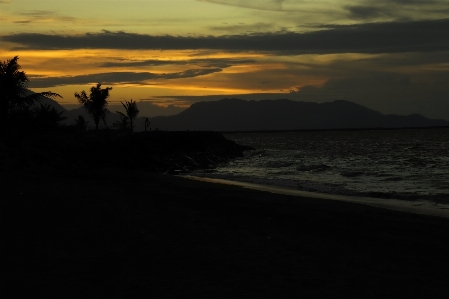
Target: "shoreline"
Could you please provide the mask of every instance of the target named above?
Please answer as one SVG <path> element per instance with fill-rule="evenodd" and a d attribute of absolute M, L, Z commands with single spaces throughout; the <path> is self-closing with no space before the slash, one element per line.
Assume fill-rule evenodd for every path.
<path fill-rule="evenodd" d="M 221 179 L 203 177 L 199 177 L 191 175 L 181 175 L 185 178 L 218 184 L 232 185 L 254 190 L 262 191 L 276 194 L 289 195 L 297 197 L 308 198 L 325 199 L 366 205 L 391 210 L 438 217 L 449 218 L 449 205 L 443 204 L 433 204 L 427 201 L 411 201 L 396 199 L 388 199 L 368 197 L 343 195 L 313 192 L 291 189 L 285 187 L 265 185 L 260 184 L 236 181 Z"/>

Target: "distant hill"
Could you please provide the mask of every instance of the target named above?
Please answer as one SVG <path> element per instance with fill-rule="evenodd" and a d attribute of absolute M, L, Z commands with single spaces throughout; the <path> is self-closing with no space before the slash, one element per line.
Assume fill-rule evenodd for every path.
<path fill-rule="evenodd" d="M 194 104 L 189 108 L 176 115 L 168 116 L 161 116 L 150 118 L 151 128 L 155 129 L 175 131 L 195 130 L 202 131 L 240 131 L 322 129 L 383 128 L 449 126 L 449 121 L 430 119 L 418 114 L 405 116 L 395 115 L 384 115 L 378 112 L 352 102 L 340 100 L 320 104 L 312 102 L 298 102 L 285 99 L 275 100 L 248 101 L 239 99 L 223 99 L 218 101 L 200 102 Z M 46 97 L 40 97 L 39 103 L 51 105 L 58 111 L 63 111 L 63 116 L 68 118 L 61 123 L 71 126 L 80 114 L 88 121 L 90 126 L 94 127 L 94 122 L 84 107 L 68 110 L 61 106 L 58 102 Z M 106 119 L 106 126 L 111 127 L 120 120 L 120 116 L 114 110 L 120 106 L 110 106 Z M 135 124 L 135 130 L 141 132 L 144 128 L 145 117 L 137 117 Z M 100 122 L 100 128 L 105 126 Z"/>
<path fill-rule="evenodd" d="M 449 121 L 429 119 L 417 114 L 405 116 L 393 115 L 385 115 L 355 103 L 341 100 L 321 104 L 310 102 L 300 102 L 283 99 L 275 100 L 248 101 L 237 99 L 224 99 L 219 101 L 209 102 L 199 102 L 182 112 L 174 116 L 156 117 L 150 119 L 152 128 L 157 128 L 161 130 L 200 130 L 223 131 L 287 130 L 314 129 L 375 128 L 423 127 L 434 126 L 449 126 Z"/>

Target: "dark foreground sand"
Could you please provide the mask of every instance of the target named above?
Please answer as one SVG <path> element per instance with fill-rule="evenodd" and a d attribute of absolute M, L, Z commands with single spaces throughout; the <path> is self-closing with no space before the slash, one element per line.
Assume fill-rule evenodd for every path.
<path fill-rule="evenodd" d="M 449 298 L 449 219 L 387 210 L 365 205 L 320 199 L 302 198 L 244 189 L 240 187 L 207 183 L 169 176 L 118 170 L 104 170 L 95 172 L 1 174 L 1 250 L 2 298 L 51 298 L 350 298 Z"/>

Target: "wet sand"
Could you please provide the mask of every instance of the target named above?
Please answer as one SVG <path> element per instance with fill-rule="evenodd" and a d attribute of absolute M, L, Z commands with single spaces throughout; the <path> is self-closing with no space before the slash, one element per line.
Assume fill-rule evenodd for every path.
<path fill-rule="evenodd" d="M 105 169 L 94 172 L 30 173 L 1 173 L 1 254 L 2 294 L 13 292 L 14 296 L 76 298 L 297 298 L 445 298 L 449 292 L 447 281 L 449 274 L 449 219 L 445 218 L 391 210 L 362 204 L 325 199 L 301 197 L 258 191 L 236 186 L 196 181 L 179 177 L 111 169 Z"/>

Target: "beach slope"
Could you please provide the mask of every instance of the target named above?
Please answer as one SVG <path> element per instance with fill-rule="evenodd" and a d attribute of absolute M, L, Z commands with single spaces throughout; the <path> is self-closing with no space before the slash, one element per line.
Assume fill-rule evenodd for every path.
<path fill-rule="evenodd" d="M 24 295 L 30 298 L 46 297 L 75 298 L 297 298 L 444 298 L 448 293 L 449 262 L 448 219 L 389 210 L 347 202 L 275 194 L 234 186 L 201 182 L 174 176 L 104 168 L 96 171 L 76 171 L 52 173 L 29 172 L 25 174 L 1 173 L 1 254 L 2 294 Z"/>

